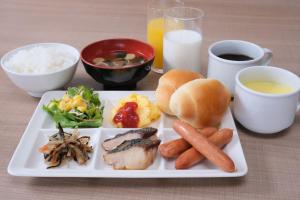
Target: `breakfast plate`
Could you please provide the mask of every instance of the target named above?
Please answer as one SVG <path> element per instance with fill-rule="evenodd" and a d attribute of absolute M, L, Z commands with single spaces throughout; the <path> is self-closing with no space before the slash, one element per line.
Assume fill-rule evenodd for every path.
<path fill-rule="evenodd" d="M 117 105 L 119 100 L 133 93 L 132 91 L 98 91 L 99 97 L 104 106 L 103 118 L 104 116 L 103 125 L 99 128 L 79 128 L 80 135 L 90 136 L 90 143 L 93 147 L 94 151 L 91 155 L 89 161 L 84 165 L 79 165 L 74 161 L 69 162 L 56 168 L 48 169 L 44 161 L 43 155 L 37 149 L 47 142 L 50 135 L 57 131 L 55 124 L 42 108 L 45 105 L 52 99 L 59 99 L 64 95 L 65 91 L 51 91 L 44 94 L 39 103 L 19 143 L 12 157 L 7 169 L 9 174 L 16 176 L 47 177 L 87 177 L 126 178 L 157 178 L 212 177 L 238 177 L 246 175 L 248 169 L 238 134 L 230 109 L 227 110 L 220 125 L 220 128 L 229 128 L 233 129 L 233 137 L 231 142 L 225 146 L 224 150 L 232 159 L 236 166 L 236 171 L 232 173 L 225 172 L 215 166 L 208 161 L 205 161 L 189 169 L 183 170 L 175 170 L 175 160 L 167 160 L 163 158 L 157 153 L 153 164 L 144 170 L 115 170 L 104 162 L 103 157 L 104 150 L 101 147 L 101 143 L 105 140 L 125 131 L 130 130 L 125 128 L 116 128 L 110 123 L 112 109 Z M 157 135 L 163 144 L 164 143 L 180 136 L 172 129 L 172 123 L 175 119 L 162 113 L 160 119 L 149 125 L 158 129 Z M 154 91 L 133 91 L 135 93 L 145 95 L 153 102 L 155 102 Z M 65 131 L 72 131 L 66 128 Z"/>

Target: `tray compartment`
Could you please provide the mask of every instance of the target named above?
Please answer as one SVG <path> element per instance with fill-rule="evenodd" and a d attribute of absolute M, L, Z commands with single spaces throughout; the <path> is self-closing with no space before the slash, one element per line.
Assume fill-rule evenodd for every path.
<path fill-rule="evenodd" d="M 57 129 L 48 129 L 46 130 L 40 130 L 38 133 L 37 137 L 25 163 L 25 168 L 34 169 L 40 169 L 38 170 L 46 169 L 47 166 L 44 161 L 43 154 L 38 151 L 38 148 L 47 143 L 48 141 L 48 137 L 52 135 L 58 131 Z M 93 146 L 94 152 L 90 154 L 90 159 L 87 163 L 86 165 L 80 165 L 76 163 L 76 162 L 72 160 L 68 161 L 65 161 L 58 167 L 50 169 L 49 170 L 75 169 L 82 170 L 87 169 L 91 169 L 93 161 L 94 163 L 95 161 L 95 156 L 96 152 L 94 151 L 98 149 L 98 143 L 99 133 L 100 129 L 79 129 L 80 135 L 81 136 L 89 136 L 91 137 L 90 141 L 90 145 L 92 145 Z M 71 129 L 65 129 L 65 132 L 70 132 L 73 130 Z"/>
<path fill-rule="evenodd" d="M 218 169 L 217 167 L 208 161 L 206 159 L 198 164 L 186 170 L 204 170 L 202 169 L 209 170 L 214 170 Z M 176 139 L 180 138 L 180 136 L 173 130 L 167 129 L 163 131 L 165 132 L 164 133 L 162 137 L 163 143 Z M 172 159 L 164 159 L 165 161 L 164 169 L 169 170 L 175 170 L 175 162 L 176 158 Z"/>
<path fill-rule="evenodd" d="M 44 116 L 42 122 L 42 129 L 55 129 L 56 127 L 55 123 L 48 114 L 48 112 L 47 114 L 44 110 L 43 113 L 44 111 L 43 116 Z"/>
<path fill-rule="evenodd" d="M 176 119 L 178 119 L 177 117 L 168 115 L 163 115 L 162 122 L 163 120 L 163 128 L 170 129 L 171 131 L 173 123 Z"/>
<path fill-rule="evenodd" d="M 103 128 L 101 132 L 101 136 L 99 141 L 97 155 L 96 154 L 95 169 L 98 170 L 114 170 L 112 167 L 104 162 L 103 156 L 105 152 L 101 145 L 102 145 L 103 141 L 109 138 L 111 138 L 120 133 L 123 133 L 132 129 L 128 129 L 118 128 L 119 129 L 113 128 Z M 152 170 L 156 170 L 160 168 L 162 159 L 158 152 L 157 151 L 156 157 L 152 165 L 147 168 L 147 169 Z M 157 134 L 159 138 L 161 137 L 159 136 L 161 135 Z"/>
<path fill-rule="evenodd" d="M 103 128 L 113 128 L 120 129 L 115 127 L 114 126 L 112 123 L 112 110 L 116 107 L 118 106 L 119 100 L 119 99 L 117 100 L 106 100 L 106 104 L 105 105 L 103 117 L 104 117 L 103 126 Z M 161 117 L 155 121 L 148 125 L 148 127 L 153 127 L 157 128 L 161 126 L 163 119 L 163 114 L 161 114 Z M 151 100 L 150 100 L 150 101 L 154 102 Z"/>
<path fill-rule="evenodd" d="M 62 98 L 62 96 L 66 93 L 64 92 L 60 92 L 60 94 L 58 93 L 56 93 L 52 99 L 50 96 L 50 95 L 45 96 L 48 98 L 44 98 L 43 102 L 40 106 L 41 112 L 42 112 L 41 125 L 42 123 L 41 128 L 44 129 L 55 129 L 56 127 L 56 125 L 54 121 L 52 120 L 50 115 L 42 109 L 43 104 L 44 105 L 47 105 L 50 101 L 50 100 L 54 99 L 58 99 Z M 104 106 L 104 110 L 105 112 L 106 102 L 107 100 L 102 98 L 99 94 L 99 92 L 97 92 L 98 95 L 101 102 L 102 106 Z M 55 97 L 57 98 L 54 98 Z M 104 114 L 103 115 L 104 117 Z M 103 127 L 103 124 L 102 125 Z"/>

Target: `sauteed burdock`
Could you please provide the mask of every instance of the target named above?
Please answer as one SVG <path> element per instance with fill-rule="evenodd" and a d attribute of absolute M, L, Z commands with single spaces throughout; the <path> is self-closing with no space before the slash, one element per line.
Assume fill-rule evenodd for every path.
<path fill-rule="evenodd" d="M 86 164 L 86 162 L 90 159 L 89 154 L 93 152 L 93 147 L 89 145 L 90 137 L 88 136 L 83 136 L 79 137 L 79 132 L 76 128 L 72 133 L 65 133 L 60 124 L 58 124 L 59 131 L 51 136 L 50 135 L 48 143 L 39 148 L 39 151 L 44 154 L 44 159 L 48 166 L 47 169 L 57 167 L 61 165 L 64 160 L 74 160 L 80 165 Z"/>

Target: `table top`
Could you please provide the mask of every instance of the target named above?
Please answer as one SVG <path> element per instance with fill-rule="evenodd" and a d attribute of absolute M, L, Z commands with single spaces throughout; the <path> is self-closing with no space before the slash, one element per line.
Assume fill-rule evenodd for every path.
<path fill-rule="evenodd" d="M 24 131 L 39 100 L 31 97 L 13 85 L 3 71 L 0 70 L 0 133 L 0 189 L 1 199 L 73 199 L 143 199 L 225 199 L 300 199 L 300 193 L 300 136 L 299 132 L 300 124 L 300 114 L 296 115 L 295 122 L 290 128 L 276 135 L 264 136 L 250 132 L 237 124 L 249 171 L 243 178 L 181 179 L 99 179 L 77 178 L 44 178 L 14 177 L 7 174 L 7 167 L 10 159 Z M 64 42 L 74 46 L 80 50 L 88 43 L 101 39 L 117 37 L 128 37 L 145 40 L 146 36 L 146 6 L 145 1 L 133 0 L 105 0 L 97 1 L 63 0 L 44 1 L 32 0 L 23 1 L 11 0 L 0 0 L 0 36 L 1 40 L 0 49 L 0 56 L 10 50 L 25 44 L 40 42 Z M 283 67 L 299 75 L 300 51 L 300 2 L 296 0 L 251 0 L 230 1 L 216 0 L 196 0 L 185 2 L 189 5 L 202 8 L 206 12 L 203 25 L 204 35 L 202 58 L 203 73 L 207 65 L 207 48 L 213 42 L 224 39 L 240 39 L 250 41 L 272 50 L 274 55 L 271 65 Z M 85 84 L 99 90 L 103 88 L 86 74 L 80 62 L 73 80 L 69 85 Z M 152 73 L 137 85 L 139 90 L 155 90 L 159 74 Z"/>

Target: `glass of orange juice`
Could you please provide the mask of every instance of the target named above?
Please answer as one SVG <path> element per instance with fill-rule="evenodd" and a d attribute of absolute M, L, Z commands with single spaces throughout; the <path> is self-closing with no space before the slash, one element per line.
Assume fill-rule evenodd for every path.
<path fill-rule="evenodd" d="M 163 73 L 163 46 L 164 24 L 164 10 L 168 8 L 173 7 L 183 6 L 184 4 L 182 1 L 178 0 L 152 0 L 148 2 L 147 13 L 147 40 L 150 45 L 152 45 L 155 51 L 155 57 L 154 62 L 152 66 L 152 70 L 158 73 Z"/>

